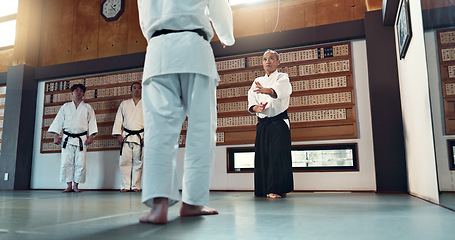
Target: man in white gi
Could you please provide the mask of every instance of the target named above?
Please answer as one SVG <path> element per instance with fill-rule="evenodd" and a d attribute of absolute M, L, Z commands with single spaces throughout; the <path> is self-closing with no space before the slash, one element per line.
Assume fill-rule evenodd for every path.
<path fill-rule="evenodd" d="M 290 124 L 287 112 L 292 88 L 287 74 L 278 72 L 277 68 L 280 63 L 278 53 L 268 49 L 263 56 L 263 65 L 266 75 L 255 79 L 248 93 L 248 106 L 249 112 L 258 116 L 257 131 L 255 145 L 255 196 L 266 196 L 270 198 L 280 198 L 286 196 L 287 193 L 293 190 L 293 178 L 291 154 L 291 147 Z"/>
<path fill-rule="evenodd" d="M 143 186 L 142 201 L 153 209 L 140 219 L 141 222 L 163 224 L 167 222 L 168 207 L 180 200 L 179 187 L 177 179 L 176 162 L 179 136 L 182 124 L 187 115 L 188 119 L 182 190 L 182 205 L 180 209 L 180 216 L 210 215 L 219 213 L 214 209 L 207 207 L 209 199 L 209 189 L 216 142 L 216 86 L 219 80 L 210 41 L 214 35 L 210 20 L 221 42 L 229 46 L 234 44 L 232 12 L 227 0 L 138 0 L 140 26 L 148 44 L 143 75 L 143 101 L 145 132 Z"/>
<path fill-rule="evenodd" d="M 120 160 L 119 165 L 122 177 L 121 192 L 129 192 L 127 191 L 141 192 L 142 162 L 143 158 L 142 143 L 144 127 L 141 96 L 142 88 L 141 83 L 135 82 L 130 86 L 132 97 L 133 98 L 123 101 L 120 105 L 117 112 L 112 132 L 112 135 L 116 137 L 121 147 L 120 154 Z"/>
<path fill-rule="evenodd" d="M 86 146 L 91 144 L 98 131 L 96 122 L 95 113 L 92 107 L 83 101 L 83 99 L 86 89 L 84 85 L 80 84 L 76 84 L 71 87 L 72 95 L 72 101 L 64 104 L 60 109 L 47 132 L 54 133 L 54 144 L 61 144 L 62 142 L 59 136 L 63 129 L 63 141 L 61 153 L 61 165 L 60 180 L 67 183 L 67 188 L 62 192 L 82 192 L 79 188 L 79 183 L 84 183 L 86 179 Z"/>

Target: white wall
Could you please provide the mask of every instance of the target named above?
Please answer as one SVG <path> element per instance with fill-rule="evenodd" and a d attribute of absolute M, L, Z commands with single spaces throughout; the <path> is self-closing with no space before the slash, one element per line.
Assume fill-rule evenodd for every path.
<path fill-rule="evenodd" d="M 368 76 L 367 68 L 366 45 L 365 40 L 357 40 L 352 42 L 352 51 L 354 71 L 354 76 L 359 139 L 328 141 L 303 142 L 293 143 L 297 145 L 306 144 L 348 143 L 353 142 L 358 142 L 359 172 L 316 172 L 294 173 L 294 184 L 296 190 L 353 190 L 372 191 L 376 190 L 373 145 L 371 126 L 371 117 L 369 101 Z M 55 189 L 64 188 L 65 184 L 59 182 L 60 154 L 40 154 L 39 149 L 41 133 L 44 92 L 44 82 L 39 82 L 35 135 L 35 142 L 33 162 L 31 189 Z M 118 151 L 107 151 L 103 152 L 87 152 L 87 182 L 80 186 L 84 189 L 118 189 L 120 185 L 120 177 L 118 167 Z M 226 166 L 226 148 L 231 146 L 218 146 L 216 150 L 216 156 L 211 185 L 211 190 L 254 190 L 253 173 L 227 173 Z M 184 149 L 179 149 L 178 156 L 178 162 L 180 177 L 182 172 L 182 165 Z M 252 146 L 254 145 L 242 145 L 235 147 Z"/>
<path fill-rule="evenodd" d="M 405 58 L 398 61 L 401 101 L 404 129 L 409 188 L 410 194 L 438 203 L 439 201 L 433 135 L 428 79 L 426 60 L 423 28 L 420 1 L 410 0 L 410 12 L 412 28 L 412 38 L 408 49 Z M 397 59 L 399 59 L 399 51 L 397 46 Z"/>
<path fill-rule="evenodd" d="M 439 188 L 440 191 L 455 191 L 455 171 L 450 171 L 449 164 L 449 155 L 447 143 L 447 139 L 454 139 L 455 135 L 445 135 L 444 111 L 443 102 L 441 80 L 440 74 L 436 31 L 434 30 L 425 32 L 425 40 L 427 59 L 428 72 L 430 87 L 431 106 L 432 108 L 433 124 L 437 165 Z"/>

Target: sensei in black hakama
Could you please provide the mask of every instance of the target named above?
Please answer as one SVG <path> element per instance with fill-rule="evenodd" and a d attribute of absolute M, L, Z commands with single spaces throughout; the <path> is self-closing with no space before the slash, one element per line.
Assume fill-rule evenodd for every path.
<path fill-rule="evenodd" d="M 287 110 L 292 89 L 290 84 L 288 75 L 285 73 L 281 73 L 276 70 L 280 63 L 279 56 L 275 51 L 267 50 L 263 56 L 263 66 L 266 73 L 265 76 L 256 78 L 248 93 L 248 106 L 249 112 L 258 115 L 258 120 L 255 147 L 255 175 L 254 173 L 255 196 L 261 197 L 280 198 L 293 190 L 293 180 L 291 152 L 290 122 L 287 114 Z"/>

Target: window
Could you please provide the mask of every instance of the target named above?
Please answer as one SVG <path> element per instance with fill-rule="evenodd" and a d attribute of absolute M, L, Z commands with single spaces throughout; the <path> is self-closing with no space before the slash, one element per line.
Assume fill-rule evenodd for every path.
<path fill-rule="evenodd" d="M 16 29 L 16 20 L 18 5 L 18 0 L 0 0 L 0 49 L 12 47 L 14 45 Z"/>
<path fill-rule="evenodd" d="M 293 170 L 297 172 L 300 171 L 358 171 L 357 150 L 357 143 L 350 143 L 349 144 L 323 145 L 292 146 L 292 150 L 291 153 Z M 227 148 L 228 166 L 228 173 L 243 172 L 254 172 L 254 148 Z"/>
<path fill-rule="evenodd" d="M 449 167 L 451 171 L 455 170 L 455 152 L 455 139 L 450 139 L 448 140 L 447 141 L 448 145 L 449 161 Z"/>

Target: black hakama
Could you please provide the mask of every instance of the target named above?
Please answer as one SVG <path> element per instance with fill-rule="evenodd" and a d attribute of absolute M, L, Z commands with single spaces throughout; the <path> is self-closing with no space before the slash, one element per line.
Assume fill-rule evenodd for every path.
<path fill-rule="evenodd" d="M 291 142 L 290 131 L 287 125 L 283 119 L 288 119 L 287 111 L 286 111 L 272 118 L 259 118 L 257 126 L 257 130 L 255 144 L 255 170 L 254 174 L 255 196 L 265 196 L 270 193 L 281 194 L 287 193 L 293 191 L 293 178 L 291 154 Z"/>

